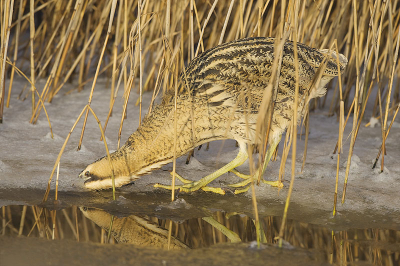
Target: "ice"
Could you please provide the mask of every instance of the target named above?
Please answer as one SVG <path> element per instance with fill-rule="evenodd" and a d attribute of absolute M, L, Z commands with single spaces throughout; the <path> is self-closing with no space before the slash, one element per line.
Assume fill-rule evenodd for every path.
<path fill-rule="evenodd" d="M 390 172 L 386 166 L 384 166 L 383 171 L 382 173 L 381 170 L 380 165 L 378 169 L 378 167 L 374 168 L 374 172 L 375 174 L 379 174 L 380 176 L 384 176 L 384 174 L 389 175 L 390 173 Z M 387 179 L 387 176 L 386 177 Z"/>
<path fill-rule="evenodd" d="M 6 171 L 10 169 L 10 167 L 0 160 L 0 172 L 2 172 Z"/>
<path fill-rule="evenodd" d="M 379 119 L 375 118 L 376 117 L 371 117 L 369 122 L 371 127 L 374 128 L 375 128 L 375 127 L 380 125 L 380 123 Z"/>
<path fill-rule="evenodd" d="M 359 169 L 360 167 L 361 161 L 359 157 L 355 154 L 353 154 L 351 158 L 350 166 L 350 170 L 354 171 Z M 347 161 L 343 163 L 343 167 L 347 167 L 347 163 L 348 163 Z"/>
<path fill-rule="evenodd" d="M 187 170 L 204 170 L 205 166 L 199 162 L 196 158 L 192 157 L 190 160 L 189 164 L 183 167 Z"/>
<path fill-rule="evenodd" d="M 41 138 L 41 141 L 47 142 L 50 141 L 63 141 L 64 139 L 58 135 L 54 134 L 53 133 L 53 138 L 50 132 L 48 132 L 45 136 Z"/>
<path fill-rule="evenodd" d="M 158 211 L 159 211 L 163 209 L 163 208 L 174 209 L 188 209 L 192 208 L 192 206 L 186 202 L 183 198 L 179 198 L 174 201 L 169 203 L 163 204 L 162 204 L 155 209 Z"/>

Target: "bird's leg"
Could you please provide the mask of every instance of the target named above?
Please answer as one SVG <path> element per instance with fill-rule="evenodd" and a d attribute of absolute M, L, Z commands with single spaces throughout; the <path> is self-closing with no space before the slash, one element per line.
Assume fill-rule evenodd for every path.
<path fill-rule="evenodd" d="M 175 175 L 182 183 L 187 184 L 192 182 L 192 180 L 186 179 L 180 176 L 179 174 L 175 173 Z M 171 176 L 173 176 L 173 172 L 170 172 Z"/>
<path fill-rule="evenodd" d="M 246 186 L 254 180 L 257 180 L 259 175 L 263 175 L 268 165 L 275 150 L 281 139 L 281 136 L 276 140 L 271 143 L 268 149 L 262 166 L 259 166 L 257 170 L 253 176 L 243 174 L 234 169 L 231 170 L 231 172 L 242 178 L 246 180 L 233 184 L 229 185 L 230 187 L 239 188 Z M 267 181 L 263 179 L 261 179 L 263 183 L 268 184 L 275 187 L 282 187 L 282 183 L 278 181 Z M 238 190 L 235 191 L 236 194 L 242 193 L 247 191 L 250 187 L 246 187 L 246 188 Z"/>
<path fill-rule="evenodd" d="M 208 191 L 213 192 L 215 193 L 224 195 L 225 193 L 225 191 L 224 190 L 220 188 L 210 187 L 205 186 L 205 187 L 200 188 L 204 191 Z M 187 184 L 191 183 L 194 181 L 187 179 L 183 178 L 183 177 L 176 173 L 175 174 L 176 178 L 178 178 L 182 183 Z M 162 185 L 158 185 L 154 187 L 162 187 Z M 170 172 L 171 176 L 173 176 L 173 172 Z"/>
<path fill-rule="evenodd" d="M 192 192 L 201 189 L 205 191 L 209 191 L 220 194 L 225 194 L 225 191 L 221 188 L 206 187 L 208 184 L 223 174 L 229 171 L 242 164 L 247 160 L 248 156 L 247 152 L 241 149 L 234 160 L 233 160 L 218 170 L 203 178 L 198 181 L 192 181 L 189 183 L 185 182 L 189 180 L 183 179 L 181 180 L 186 184 L 179 186 L 175 186 L 175 189 L 179 189 L 184 192 Z M 158 188 L 162 188 L 172 190 L 172 186 L 168 186 L 159 184 L 155 184 L 154 187 Z"/>

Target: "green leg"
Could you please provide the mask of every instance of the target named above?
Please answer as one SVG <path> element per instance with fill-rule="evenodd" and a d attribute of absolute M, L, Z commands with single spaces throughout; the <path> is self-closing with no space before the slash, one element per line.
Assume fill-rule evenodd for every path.
<path fill-rule="evenodd" d="M 207 222 L 222 233 L 223 234 L 232 242 L 230 243 L 240 243 L 241 241 L 239 235 L 234 232 L 230 230 L 226 227 L 211 217 L 203 217 L 202 219 Z"/>
<path fill-rule="evenodd" d="M 207 176 L 198 181 L 194 181 L 189 183 L 187 183 L 181 186 L 175 186 L 175 189 L 179 189 L 184 192 L 192 192 L 201 189 L 207 191 L 211 191 L 222 195 L 221 188 L 206 187 L 208 184 L 223 174 L 243 164 L 247 160 L 248 156 L 247 152 L 240 150 L 238 154 L 235 159 L 218 170 Z M 155 184 L 154 187 L 158 188 L 162 188 L 172 190 L 172 186 L 168 186 L 159 184 Z"/>
<path fill-rule="evenodd" d="M 236 188 L 243 187 L 249 184 L 254 178 L 254 180 L 258 179 L 258 175 L 263 175 L 268 165 L 275 150 L 281 139 L 280 135 L 279 139 L 274 142 L 271 143 L 267 151 L 262 167 L 259 167 L 256 172 L 253 176 L 243 174 L 234 169 L 230 171 L 235 174 L 241 178 L 246 180 L 231 185 L 229 186 Z M 282 187 L 282 184 L 278 181 L 265 181 L 263 178 L 262 181 L 263 183 L 268 184 L 275 187 Z M 245 187 L 247 188 L 242 189 L 237 192 L 235 190 L 235 193 L 240 193 L 246 192 L 249 188 L 250 187 Z"/>
<path fill-rule="evenodd" d="M 225 195 L 225 191 L 221 188 L 210 187 L 206 187 L 208 186 L 200 188 L 204 191 L 208 191 L 219 194 L 224 195 Z M 175 173 L 176 178 L 178 178 L 182 183 L 187 184 L 191 183 L 194 181 L 187 179 L 186 179 L 180 176 L 179 174 Z M 162 187 L 162 185 L 158 185 L 154 187 Z M 171 176 L 173 176 L 173 172 L 170 172 Z"/>
<path fill-rule="evenodd" d="M 179 175 L 180 174 L 175 173 L 176 178 L 178 178 L 182 183 L 187 184 L 192 182 L 193 181 L 184 178 Z M 170 172 L 171 176 L 173 176 L 173 172 Z"/>

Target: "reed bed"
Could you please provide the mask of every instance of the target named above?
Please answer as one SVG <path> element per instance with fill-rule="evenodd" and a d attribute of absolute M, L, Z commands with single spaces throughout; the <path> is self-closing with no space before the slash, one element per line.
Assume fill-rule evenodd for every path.
<path fill-rule="evenodd" d="M 52 114 L 47 114 L 44 101 L 52 102 L 65 83 L 73 81 L 78 92 L 91 86 L 91 93 L 86 106 L 79 117 L 85 119 L 81 133 L 80 148 L 89 111 L 95 115 L 90 106 L 97 79 L 101 76 L 107 78 L 110 93 L 109 115 L 105 121 L 98 121 L 102 135 L 106 128 L 108 120 L 113 113 L 113 106 L 118 90 L 123 89 L 125 100 L 121 119 L 120 134 L 126 115 L 126 110 L 132 92 L 140 95 L 138 103 L 142 118 L 142 93 L 153 90 L 153 99 L 169 90 L 176 90 L 179 74 L 191 59 L 203 51 L 222 43 L 249 36 L 269 36 L 303 43 L 315 48 L 328 48 L 344 54 L 349 60 L 345 73 L 329 85 L 327 95 L 310 103 L 309 110 L 315 110 L 319 107 L 329 106 L 329 115 L 336 115 L 339 122 L 337 146 L 331 149 L 339 154 L 343 153 L 343 132 L 350 116 L 352 116 L 352 132 L 347 155 L 348 160 L 342 198 L 344 203 L 352 153 L 362 121 L 371 116 L 379 118 L 382 130 L 382 145 L 376 160 L 381 160 L 381 171 L 383 171 L 387 137 L 400 105 L 400 82 L 395 83 L 399 74 L 398 56 L 400 36 L 400 4 L 398 0 L 377 1 L 344 0 L 338 1 L 322 0 L 318 1 L 280 0 L 237 0 L 223 1 L 193 0 L 171 1 L 137 0 L 61 1 L 5 0 L 0 3 L 1 22 L 0 73 L 0 122 L 3 122 L 3 110 L 8 107 L 13 84 L 15 73 L 27 79 L 27 91 L 21 91 L 22 98 L 31 98 L 26 103 L 32 105 L 32 115 L 26 119 L 35 124 L 42 113 L 46 114 L 50 127 Z M 263 117 L 270 117 L 276 86 L 276 79 L 279 75 L 279 59 L 273 66 L 274 75 L 264 98 L 260 111 Z M 296 152 L 297 123 L 293 124 L 287 136 L 281 170 L 284 166 L 290 147 L 294 159 Z M 259 123 L 259 134 L 268 135 L 268 119 L 261 119 Z M 47 79 L 44 88 L 35 86 L 37 79 Z M 292 159 L 291 191 L 295 175 L 295 160 Z M 59 162 L 63 151 L 61 150 L 51 175 L 52 177 Z M 335 189 L 334 207 L 337 201 L 338 184 Z M 280 54 L 281 48 L 277 45 L 274 54 Z M 262 153 L 268 143 L 264 143 L 259 149 Z M 9 80 L 9 87 L 5 87 L 5 79 Z M 283 169 L 280 174 L 280 181 L 284 178 Z M 307 148 L 302 158 L 305 162 Z M 282 227 L 280 237 L 286 231 Z M 367 109 L 368 101 L 373 108 Z M 255 213 L 257 208 L 254 200 Z M 339 155 L 337 164 L 339 170 Z"/>

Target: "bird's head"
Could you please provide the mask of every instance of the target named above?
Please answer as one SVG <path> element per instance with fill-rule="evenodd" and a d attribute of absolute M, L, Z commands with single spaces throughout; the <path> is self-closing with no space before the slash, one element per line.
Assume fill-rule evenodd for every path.
<path fill-rule="evenodd" d="M 84 186 L 89 189 L 96 190 L 112 188 L 112 181 L 114 176 L 115 183 L 115 187 L 119 187 L 129 183 L 138 178 L 129 174 L 128 167 L 126 163 L 118 163 L 114 161 L 116 160 L 111 160 L 113 165 L 109 162 L 107 155 L 94 162 L 86 167 L 78 176 L 84 180 Z"/>
<path fill-rule="evenodd" d="M 311 98 L 318 97 L 325 95 L 326 91 L 325 87 L 327 83 L 335 77 L 339 75 L 339 68 L 342 75 L 348 63 L 347 59 L 344 55 L 339 53 L 339 55 L 334 51 L 327 49 L 318 50 L 323 54 L 326 59 L 326 66 L 323 73 L 321 73 L 319 83 L 315 83 L 317 84 L 316 90 L 313 90 L 311 94 Z M 339 61 L 339 67 L 338 63 Z"/>
<path fill-rule="evenodd" d="M 321 49 L 320 52 L 327 58 L 327 62 L 326 67 L 324 71 L 323 76 L 330 77 L 332 78 L 339 75 L 339 73 L 338 69 L 340 69 L 340 72 L 342 75 L 348 63 L 348 59 L 342 54 L 339 53 L 339 55 L 334 51 L 333 50 L 325 49 Z M 339 66 L 338 68 L 337 62 L 339 62 Z"/>

